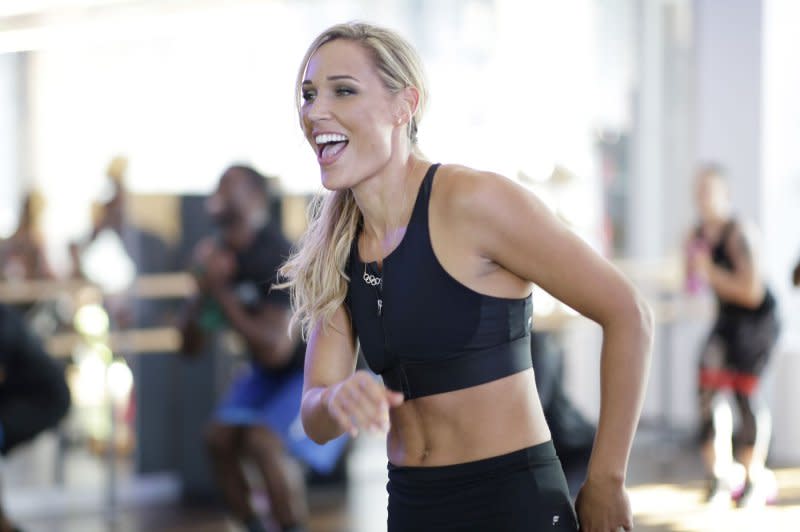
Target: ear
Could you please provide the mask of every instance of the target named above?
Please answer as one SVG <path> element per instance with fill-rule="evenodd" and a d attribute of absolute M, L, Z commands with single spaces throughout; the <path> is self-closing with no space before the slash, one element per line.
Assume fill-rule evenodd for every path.
<path fill-rule="evenodd" d="M 419 104 L 419 90 L 415 87 L 411 86 L 403 89 L 397 94 L 399 98 L 396 119 L 396 124 L 399 125 L 410 123 L 412 118 L 415 114 Z"/>

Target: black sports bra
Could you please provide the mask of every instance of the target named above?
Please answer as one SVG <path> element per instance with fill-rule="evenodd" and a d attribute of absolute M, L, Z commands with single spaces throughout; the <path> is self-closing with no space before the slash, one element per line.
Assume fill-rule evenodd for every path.
<path fill-rule="evenodd" d="M 765 292 L 764 297 L 758 307 L 753 308 L 745 307 L 729 301 L 724 300 L 717 294 L 719 313 L 720 317 L 743 317 L 762 316 L 774 311 L 777 305 L 775 298 L 768 286 L 765 286 Z M 734 262 L 728 251 L 728 242 L 732 234 L 738 227 L 738 221 L 732 218 L 724 225 L 716 242 L 711 243 L 711 257 L 714 264 L 730 272 L 734 272 Z M 695 229 L 695 237 L 705 240 L 702 224 Z"/>
<path fill-rule="evenodd" d="M 348 267 L 350 281 L 346 300 L 355 332 L 370 368 L 382 376 L 386 387 L 401 392 L 409 399 L 471 387 L 531 368 L 530 334 L 532 319 L 532 302 L 530 296 L 520 299 L 499 298 L 478 293 L 455 280 L 440 264 L 431 246 L 428 222 L 428 207 L 433 179 L 439 164 L 430 167 L 423 179 L 403 241 L 383 260 L 383 270 L 379 272 L 376 263 L 362 263 L 358 255 L 357 238 L 353 241 Z"/>

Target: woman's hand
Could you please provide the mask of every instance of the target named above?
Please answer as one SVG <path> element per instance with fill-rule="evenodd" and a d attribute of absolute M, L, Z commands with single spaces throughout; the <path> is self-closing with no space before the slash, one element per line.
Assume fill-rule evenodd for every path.
<path fill-rule="evenodd" d="M 331 387 L 325 403 L 329 413 L 343 429 L 354 437 L 362 430 L 388 432 L 390 427 L 389 420 L 389 409 L 401 405 L 404 400 L 403 394 L 389 390 L 369 373 L 363 370 L 359 370 L 345 380 Z"/>
<path fill-rule="evenodd" d="M 576 508 L 581 532 L 617 532 L 621 530 L 628 531 L 633 530 L 633 521 L 631 507 L 623 484 L 613 479 L 605 480 L 587 479 L 579 492 L 576 502 Z"/>
<path fill-rule="evenodd" d="M 690 271 L 705 280 L 708 279 L 713 263 L 710 250 L 707 246 L 700 244 L 695 244 L 690 251 Z"/>

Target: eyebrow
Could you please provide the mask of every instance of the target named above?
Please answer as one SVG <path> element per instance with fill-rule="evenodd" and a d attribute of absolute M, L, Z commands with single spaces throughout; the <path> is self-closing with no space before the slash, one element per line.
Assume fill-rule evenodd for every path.
<path fill-rule="evenodd" d="M 349 75 L 333 75 L 326 78 L 328 81 L 351 80 L 357 82 L 361 82 L 356 78 Z M 313 84 L 312 80 L 304 80 L 301 85 Z"/>

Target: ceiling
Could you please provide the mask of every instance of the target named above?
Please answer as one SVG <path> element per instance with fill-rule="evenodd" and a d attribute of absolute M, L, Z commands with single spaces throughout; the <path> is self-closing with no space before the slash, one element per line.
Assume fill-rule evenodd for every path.
<path fill-rule="evenodd" d="M 50 47 L 57 47 L 67 42 L 102 40 L 121 29 L 128 32 L 132 26 L 142 27 L 157 21 L 170 24 L 170 19 L 179 23 L 184 15 L 229 8 L 235 6 L 262 4 L 275 0 L 0 0 L 0 53 L 19 52 L 44 49 Z"/>
<path fill-rule="evenodd" d="M 0 20 L 18 17 L 78 15 L 83 15 L 98 11 L 112 9 L 147 5 L 151 6 L 180 3 L 173 0 L 3 0 L 0 4 Z"/>

